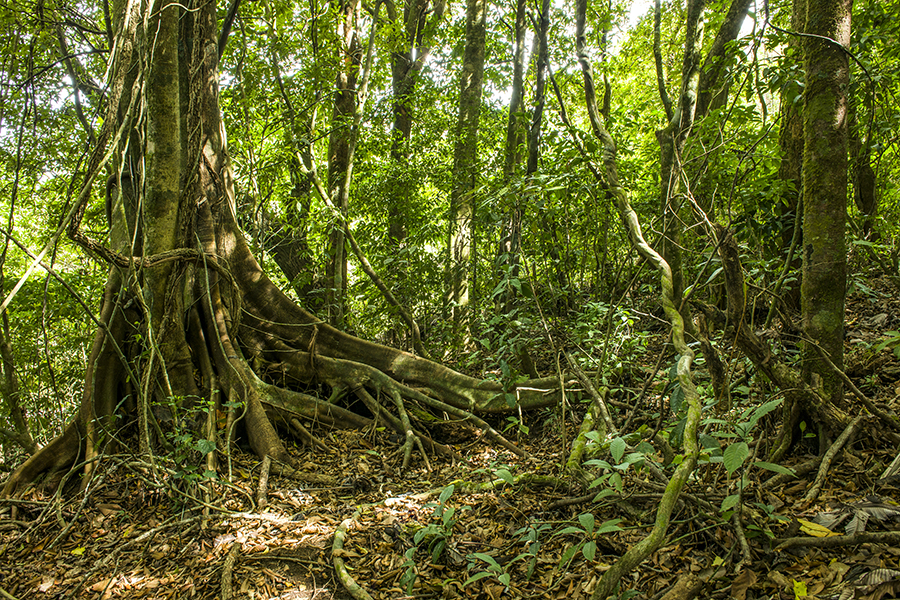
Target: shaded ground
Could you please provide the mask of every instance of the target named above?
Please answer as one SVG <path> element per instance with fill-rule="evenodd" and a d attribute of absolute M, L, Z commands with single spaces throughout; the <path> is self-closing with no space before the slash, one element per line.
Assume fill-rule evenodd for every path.
<path fill-rule="evenodd" d="M 519 441 L 530 457 L 524 459 L 491 449 L 478 440 L 458 439 L 455 448 L 466 460 L 455 463 L 433 458 L 431 473 L 419 461 L 405 477 L 397 473 L 397 442 L 386 432 L 317 432 L 333 452 L 294 448 L 309 476 L 304 482 L 279 477 L 273 464 L 265 507 L 256 505 L 261 463 L 248 455 L 235 454 L 231 466 L 231 484 L 192 481 L 193 473 L 164 474 L 131 456 L 107 457 L 86 492 L 73 492 L 61 503 L 34 489 L 18 501 L 0 501 L 0 589 L 19 600 L 48 598 L 218 598 L 229 571 L 235 598 L 272 599 L 350 598 L 335 576 L 332 545 L 338 525 L 351 518 L 346 544 L 336 555 L 345 561 L 352 576 L 373 598 L 587 598 L 602 571 L 649 530 L 663 485 L 644 468 L 624 468 L 622 488 L 598 486 L 582 501 L 572 502 L 573 493 L 544 479 L 517 486 L 506 483 L 518 474 L 559 475 L 583 408 L 574 395 L 567 409 L 567 426 L 562 436 L 559 413 L 547 410 L 524 415 L 529 434 Z M 689 572 L 703 579 L 702 598 L 774 599 L 817 598 L 890 598 L 900 595 L 900 550 L 897 543 L 871 543 L 840 547 L 775 549 L 782 538 L 838 533 L 900 531 L 897 482 L 877 481 L 899 450 L 882 439 L 881 426 L 872 420 L 853 445 L 835 460 L 818 501 L 808 506 L 802 501 L 817 471 L 768 488 L 761 483 L 773 474 L 762 468 L 749 468 L 739 511 L 751 552 L 739 574 L 733 568 L 743 557 L 732 519 L 722 519 L 722 500 L 736 492 L 741 470 L 729 477 L 721 461 L 710 455 L 675 512 L 666 545 L 622 583 L 643 598 L 658 598 Z M 875 292 L 853 297 L 849 303 L 847 371 L 868 396 L 896 414 L 900 411 L 900 362 L 889 350 L 873 350 L 885 331 L 900 329 L 896 297 Z M 742 409 L 765 402 L 767 390 L 752 386 L 727 419 L 739 420 Z M 800 465 L 817 450 L 814 445 L 796 447 L 785 467 Z M 757 437 L 765 443 L 776 425 L 773 413 L 762 421 Z M 651 414 L 662 403 L 658 391 L 639 411 Z M 620 396 L 626 402 L 643 384 L 638 380 Z M 220 477 L 227 478 L 228 465 L 220 466 Z M 453 442 L 452 430 L 440 436 Z"/>

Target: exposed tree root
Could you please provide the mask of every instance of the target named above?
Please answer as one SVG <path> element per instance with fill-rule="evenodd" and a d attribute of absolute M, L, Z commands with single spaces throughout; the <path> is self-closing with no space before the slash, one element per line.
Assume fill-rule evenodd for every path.
<path fill-rule="evenodd" d="M 793 468 L 791 473 L 779 473 L 774 475 L 765 481 L 762 485 L 763 489 L 773 489 L 793 479 L 804 476 L 817 468 L 821 461 L 821 457 L 816 456 Z"/>
<path fill-rule="evenodd" d="M 232 544 L 223 564 L 221 580 L 221 600 L 230 600 L 233 596 L 233 584 L 232 584 L 234 564 L 240 552 L 241 542 L 236 539 Z"/>
<path fill-rule="evenodd" d="M 267 455 L 262 461 L 256 498 L 256 504 L 257 510 L 261 511 L 265 506 L 267 502 L 268 486 L 269 472 L 271 464 L 271 459 Z"/>
<path fill-rule="evenodd" d="M 859 415 L 851 421 L 835 442 L 831 446 L 822 458 L 816 478 L 803 500 L 804 503 L 809 504 L 815 501 L 827 476 L 828 471 L 833 461 L 845 445 L 865 421 L 869 417 L 866 415 Z"/>
<path fill-rule="evenodd" d="M 372 598 L 354 579 L 350 574 L 343 559 L 344 552 L 343 548 L 349 529 L 352 525 L 360 516 L 358 509 L 350 518 L 344 520 L 340 525 L 335 532 L 332 548 L 332 559 L 334 564 L 336 576 L 348 592 L 357 600 L 372 600 Z"/>

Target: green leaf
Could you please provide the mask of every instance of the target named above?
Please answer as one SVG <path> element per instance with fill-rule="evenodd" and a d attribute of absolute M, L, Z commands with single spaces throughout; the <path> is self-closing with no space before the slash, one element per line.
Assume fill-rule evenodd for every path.
<path fill-rule="evenodd" d="M 439 501 L 442 505 L 448 500 L 455 490 L 455 486 L 452 484 L 445 487 L 442 491 L 439 497 Z"/>
<path fill-rule="evenodd" d="M 613 490 L 607 488 L 602 490 L 597 494 L 594 497 L 592 501 L 597 502 L 609 496 L 614 494 Z"/>
<path fill-rule="evenodd" d="M 705 285 L 709 284 L 723 271 L 723 267 L 720 267 L 713 271 L 713 272 L 709 277 Z"/>
<path fill-rule="evenodd" d="M 618 471 L 611 474 L 609 480 L 610 484 L 618 491 L 621 493 L 623 490 L 623 484 L 621 475 Z"/>
<path fill-rule="evenodd" d="M 577 552 L 581 549 L 582 543 L 581 543 L 570 546 L 566 549 L 563 554 L 560 560 L 559 564 L 559 568 L 562 569 L 570 562 Z"/>
<path fill-rule="evenodd" d="M 723 454 L 723 461 L 729 476 L 740 467 L 749 455 L 749 449 L 748 444 L 742 441 L 731 444 L 727 447 Z"/>
<path fill-rule="evenodd" d="M 619 524 L 622 520 L 622 519 L 617 518 L 606 521 L 598 527 L 596 533 L 599 534 L 604 534 L 613 533 L 621 531 Z"/>
<path fill-rule="evenodd" d="M 684 392 L 680 384 L 681 383 L 676 383 L 670 397 L 671 410 L 675 414 L 679 414 L 683 405 L 685 397 Z"/>
<path fill-rule="evenodd" d="M 468 585 L 486 577 L 492 576 L 492 573 L 488 571 L 482 571 L 472 576 L 463 583 L 463 587 L 467 587 Z"/>
<path fill-rule="evenodd" d="M 436 541 L 432 550 L 432 563 L 438 563 L 439 560 L 443 552 L 446 547 L 446 538 L 441 538 Z"/>
<path fill-rule="evenodd" d="M 739 503 L 740 499 L 740 494 L 733 494 L 726 497 L 723 501 L 720 508 L 720 512 L 725 512 L 733 508 Z"/>
<path fill-rule="evenodd" d="M 611 441 L 610 446 L 610 452 L 613 458 L 615 463 L 620 463 L 622 458 L 624 455 L 627 445 L 625 441 L 622 437 L 617 437 Z"/>
<path fill-rule="evenodd" d="M 205 455 L 216 450 L 216 446 L 215 442 L 207 439 L 199 439 L 195 444 L 195 449 L 199 451 L 201 454 Z"/>
<path fill-rule="evenodd" d="M 763 461 L 758 461 L 754 463 L 756 467 L 772 471 L 781 474 L 791 475 L 795 477 L 797 476 L 795 470 L 777 464 Z"/>
<path fill-rule="evenodd" d="M 587 461 L 586 461 L 585 465 L 593 467 L 608 469 L 612 469 L 614 467 L 607 462 L 601 459 L 592 459 Z"/>
<path fill-rule="evenodd" d="M 642 454 L 646 456 L 653 456 L 657 450 L 648 442 L 643 440 L 635 447 L 635 451 Z"/>
<path fill-rule="evenodd" d="M 588 541 L 582 548 L 582 552 L 584 556 L 588 561 L 592 561 L 595 559 L 597 547 L 595 541 Z"/>
<path fill-rule="evenodd" d="M 593 531 L 595 522 L 594 514 L 587 512 L 589 513 L 583 513 L 578 516 L 579 522 L 586 533 L 589 534 Z"/>
<path fill-rule="evenodd" d="M 475 553 L 470 556 L 479 559 L 489 564 L 490 567 L 499 571 L 502 571 L 502 569 L 498 562 L 491 555 L 484 553 Z"/>
<path fill-rule="evenodd" d="M 783 399 L 779 398 L 765 403 L 759 406 L 753 413 L 749 421 L 749 429 L 756 425 L 758 420 L 781 405 Z"/>
<path fill-rule="evenodd" d="M 515 479 L 508 469 L 499 469 L 494 472 L 495 476 L 511 486 L 515 483 Z"/>
<path fill-rule="evenodd" d="M 702 448 L 710 450 L 716 450 L 721 451 L 721 447 L 718 440 L 714 437 L 707 434 L 701 434 L 698 436 L 698 440 Z"/>

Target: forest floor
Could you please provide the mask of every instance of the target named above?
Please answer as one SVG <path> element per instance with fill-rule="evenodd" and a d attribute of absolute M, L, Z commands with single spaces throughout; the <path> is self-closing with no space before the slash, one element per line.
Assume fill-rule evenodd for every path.
<path fill-rule="evenodd" d="M 72 492 L 61 502 L 35 488 L 17 500 L 0 503 L 0 597 L 24 600 L 50 598 L 218 599 L 229 580 L 234 599 L 342 599 L 351 597 L 335 576 L 334 558 L 343 560 L 351 577 L 374 599 L 431 598 L 537 598 L 578 600 L 589 597 L 601 574 L 629 547 L 647 535 L 663 488 L 645 469 L 626 469 L 621 488 L 595 501 L 596 492 L 579 500 L 566 488 L 550 486 L 551 478 L 514 485 L 505 482 L 520 474 L 559 475 L 584 408 L 573 396 L 562 435 L 559 411 L 544 410 L 524 416 L 529 432 L 517 441 L 529 456 L 521 458 L 470 439 L 455 439 L 460 462 L 431 457 L 431 471 L 418 459 L 408 473 L 400 474 L 397 442 L 384 431 L 317 431 L 330 450 L 294 448 L 308 481 L 280 477 L 278 465 L 272 464 L 265 507 L 256 504 L 261 462 L 236 450 L 230 465 L 231 484 L 206 481 L 207 493 L 188 478 L 154 479 L 152 468 L 131 456 L 106 457 L 86 492 Z M 777 549 L 780 539 L 806 535 L 812 540 L 835 533 L 900 531 L 900 482 L 877 480 L 899 450 L 881 439 L 879 425 L 870 425 L 834 462 L 816 502 L 803 502 L 816 470 L 773 487 L 762 484 L 772 473 L 759 467 L 746 470 L 742 502 L 736 506 L 751 553 L 745 557 L 732 519 L 722 518 L 721 503 L 738 488 L 738 472 L 730 477 L 716 460 L 699 468 L 675 512 L 664 546 L 622 581 L 622 588 L 642 598 L 659 598 L 687 574 L 697 575 L 705 583 L 700 598 L 771 599 L 820 598 L 890 598 L 900 596 L 900 548 L 896 542 Z M 872 289 L 852 296 L 848 305 L 847 372 L 871 399 L 900 414 L 900 361 L 888 350 L 872 351 L 886 331 L 900 329 L 900 299 Z M 782 466 L 793 467 L 808 461 L 817 449 L 800 444 Z M 760 390 L 734 409 L 733 420 L 766 393 Z M 775 433 L 775 412 L 762 422 L 759 437 Z M 347 536 L 342 549 L 334 549 L 335 533 L 344 522 Z M 220 478 L 227 478 L 229 465 L 220 465 Z M 636 366 L 645 378 L 653 367 Z M 659 394 L 647 404 L 660 404 Z"/>

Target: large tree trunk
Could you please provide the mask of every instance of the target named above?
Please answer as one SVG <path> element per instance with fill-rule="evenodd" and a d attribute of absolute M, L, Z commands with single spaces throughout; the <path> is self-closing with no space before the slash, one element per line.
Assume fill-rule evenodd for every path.
<path fill-rule="evenodd" d="M 844 233 L 848 176 L 847 151 L 849 60 L 845 48 L 849 45 L 852 0 L 808 0 L 806 32 L 817 37 L 804 38 L 806 81 L 804 104 L 803 202 L 804 206 L 801 298 L 803 331 L 809 342 L 803 345 L 802 354 L 805 377 L 833 403 L 842 404 L 843 380 L 822 358 L 814 345 L 820 346 L 839 369 L 843 364 L 844 302 L 846 290 L 846 255 Z"/>
<path fill-rule="evenodd" d="M 93 154 L 68 233 L 81 247 L 112 264 L 88 362 L 80 411 L 61 436 L 26 461 L 10 478 L 2 492 L 10 495 L 42 475 L 67 469 L 80 458 L 97 459 L 111 442 L 131 445 L 136 433 L 142 453 L 152 452 L 167 443 L 158 434 L 191 424 L 195 435 L 206 435 L 222 451 L 230 442 L 232 433 L 202 426 L 210 411 L 233 410 L 241 433 L 256 454 L 293 464 L 274 425 L 299 417 L 330 427 L 364 427 L 374 421 L 340 406 L 341 395 L 351 393 L 404 438 L 404 468 L 414 447 L 423 452 L 453 453 L 449 448 L 432 441 L 405 408 L 409 402 L 448 416 L 521 454 L 473 412 L 509 411 L 501 384 L 467 377 L 430 361 L 347 335 L 299 307 L 268 279 L 244 239 L 236 223 L 234 186 L 218 101 L 216 11 L 212 2 L 186 6 L 165 0 L 117 20 L 117 47 L 122 49 L 112 69 L 110 115 Z M 79 225 L 95 178 L 112 155 L 119 173 L 110 179 L 108 202 L 111 232 L 109 246 L 88 238 Z M 523 408 L 551 405 L 559 399 L 554 380 L 524 383 L 517 395 Z M 309 385 L 330 386 L 333 403 L 304 394 Z M 155 87 L 145 98 L 135 92 L 142 88 Z"/>

